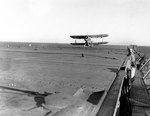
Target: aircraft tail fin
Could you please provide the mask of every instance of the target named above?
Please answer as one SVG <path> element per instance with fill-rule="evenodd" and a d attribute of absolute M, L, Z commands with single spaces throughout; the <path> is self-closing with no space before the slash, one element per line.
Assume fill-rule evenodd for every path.
<path fill-rule="evenodd" d="M 77 92 L 72 96 L 76 97 L 81 98 L 83 94 L 83 89 L 81 88 L 77 90 Z"/>

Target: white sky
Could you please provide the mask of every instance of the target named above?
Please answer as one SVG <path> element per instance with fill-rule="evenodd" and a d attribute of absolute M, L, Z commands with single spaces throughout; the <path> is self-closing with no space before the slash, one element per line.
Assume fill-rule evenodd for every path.
<path fill-rule="evenodd" d="M 68 36 L 78 34 L 99 34 L 104 33 L 110 35 L 105 40 L 110 42 L 112 44 L 129 44 L 146 45 L 150 45 L 150 0 L 0 0 L 0 41 L 22 41 L 45 42 L 66 42 L 64 43 L 75 42 Z"/>

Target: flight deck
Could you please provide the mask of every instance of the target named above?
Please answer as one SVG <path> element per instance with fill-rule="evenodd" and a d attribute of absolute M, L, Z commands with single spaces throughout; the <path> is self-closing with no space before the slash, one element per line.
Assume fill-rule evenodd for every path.
<path fill-rule="evenodd" d="M 125 69 L 127 60 L 127 47 L 117 46 L 105 46 L 89 48 L 77 47 L 69 46 L 69 45 L 30 43 L 5 43 L 1 45 L 0 56 L 0 70 L 1 74 L 0 91 L 1 98 L 0 115 L 10 116 L 13 112 L 14 115 L 25 116 L 95 116 L 149 116 L 150 106 L 150 100 L 148 88 L 145 82 L 145 80 L 148 76 L 150 72 L 149 68 L 147 68 L 148 62 L 150 61 L 148 56 L 144 53 L 139 51 L 139 46 L 133 46 L 136 59 L 138 63 L 136 71 L 133 82 L 128 85 L 128 81 L 129 81 L 126 77 Z"/>

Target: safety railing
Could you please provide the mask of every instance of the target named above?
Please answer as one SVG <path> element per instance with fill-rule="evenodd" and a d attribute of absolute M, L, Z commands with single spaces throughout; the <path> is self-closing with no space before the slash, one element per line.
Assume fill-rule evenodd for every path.
<path fill-rule="evenodd" d="M 144 76 L 143 77 L 143 79 L 146 79 L 150 73 L 150 63 L 149 65 L 150 61 L 150 58 L 146 59 L 145 60 L 145 61 L 142 66 L 141 65 L 140 72 L 141 70 Z"/>

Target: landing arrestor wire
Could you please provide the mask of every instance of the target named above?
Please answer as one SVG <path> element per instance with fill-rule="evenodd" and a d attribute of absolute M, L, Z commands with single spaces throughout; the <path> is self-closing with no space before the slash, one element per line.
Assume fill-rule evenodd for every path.
<path fill-rule="evenodd" d="M 39 107 L 43 107 L 45 109 L 50 111 L 51 113 L 51 111 L 43 105 L 46 104 L 45 99 L 46 96 L 51 95 L 54 93 L 50 93 L 46 92 L 42 94 L 42 93 L 32 91 L 17 89 L 3 86 L 0 86 L 0 89 L 4 89 L 8 90 L 15 91 L 27 94 L 29 96 L 33 96 L 34 98 L 35 103 L 36 101 L 36 106 L 32 108 L 31 108 L 27 110 L 31 110 Z M 55 94 L 57 93 L 56 91 Z"/>
<path fill-rule="evenodd" d="M 47 93 L 49 92 L 41 93 L 32 91 L 26 90 L 17 89 L 3 86 L 0 86 L 1 89 L 5 89 L 15 91 L 21 92 L 35 96 L 39 95 L 40 96 L 44 96 L 42 97 L 46 96 L 54 94 L 52 93 Z"/>

